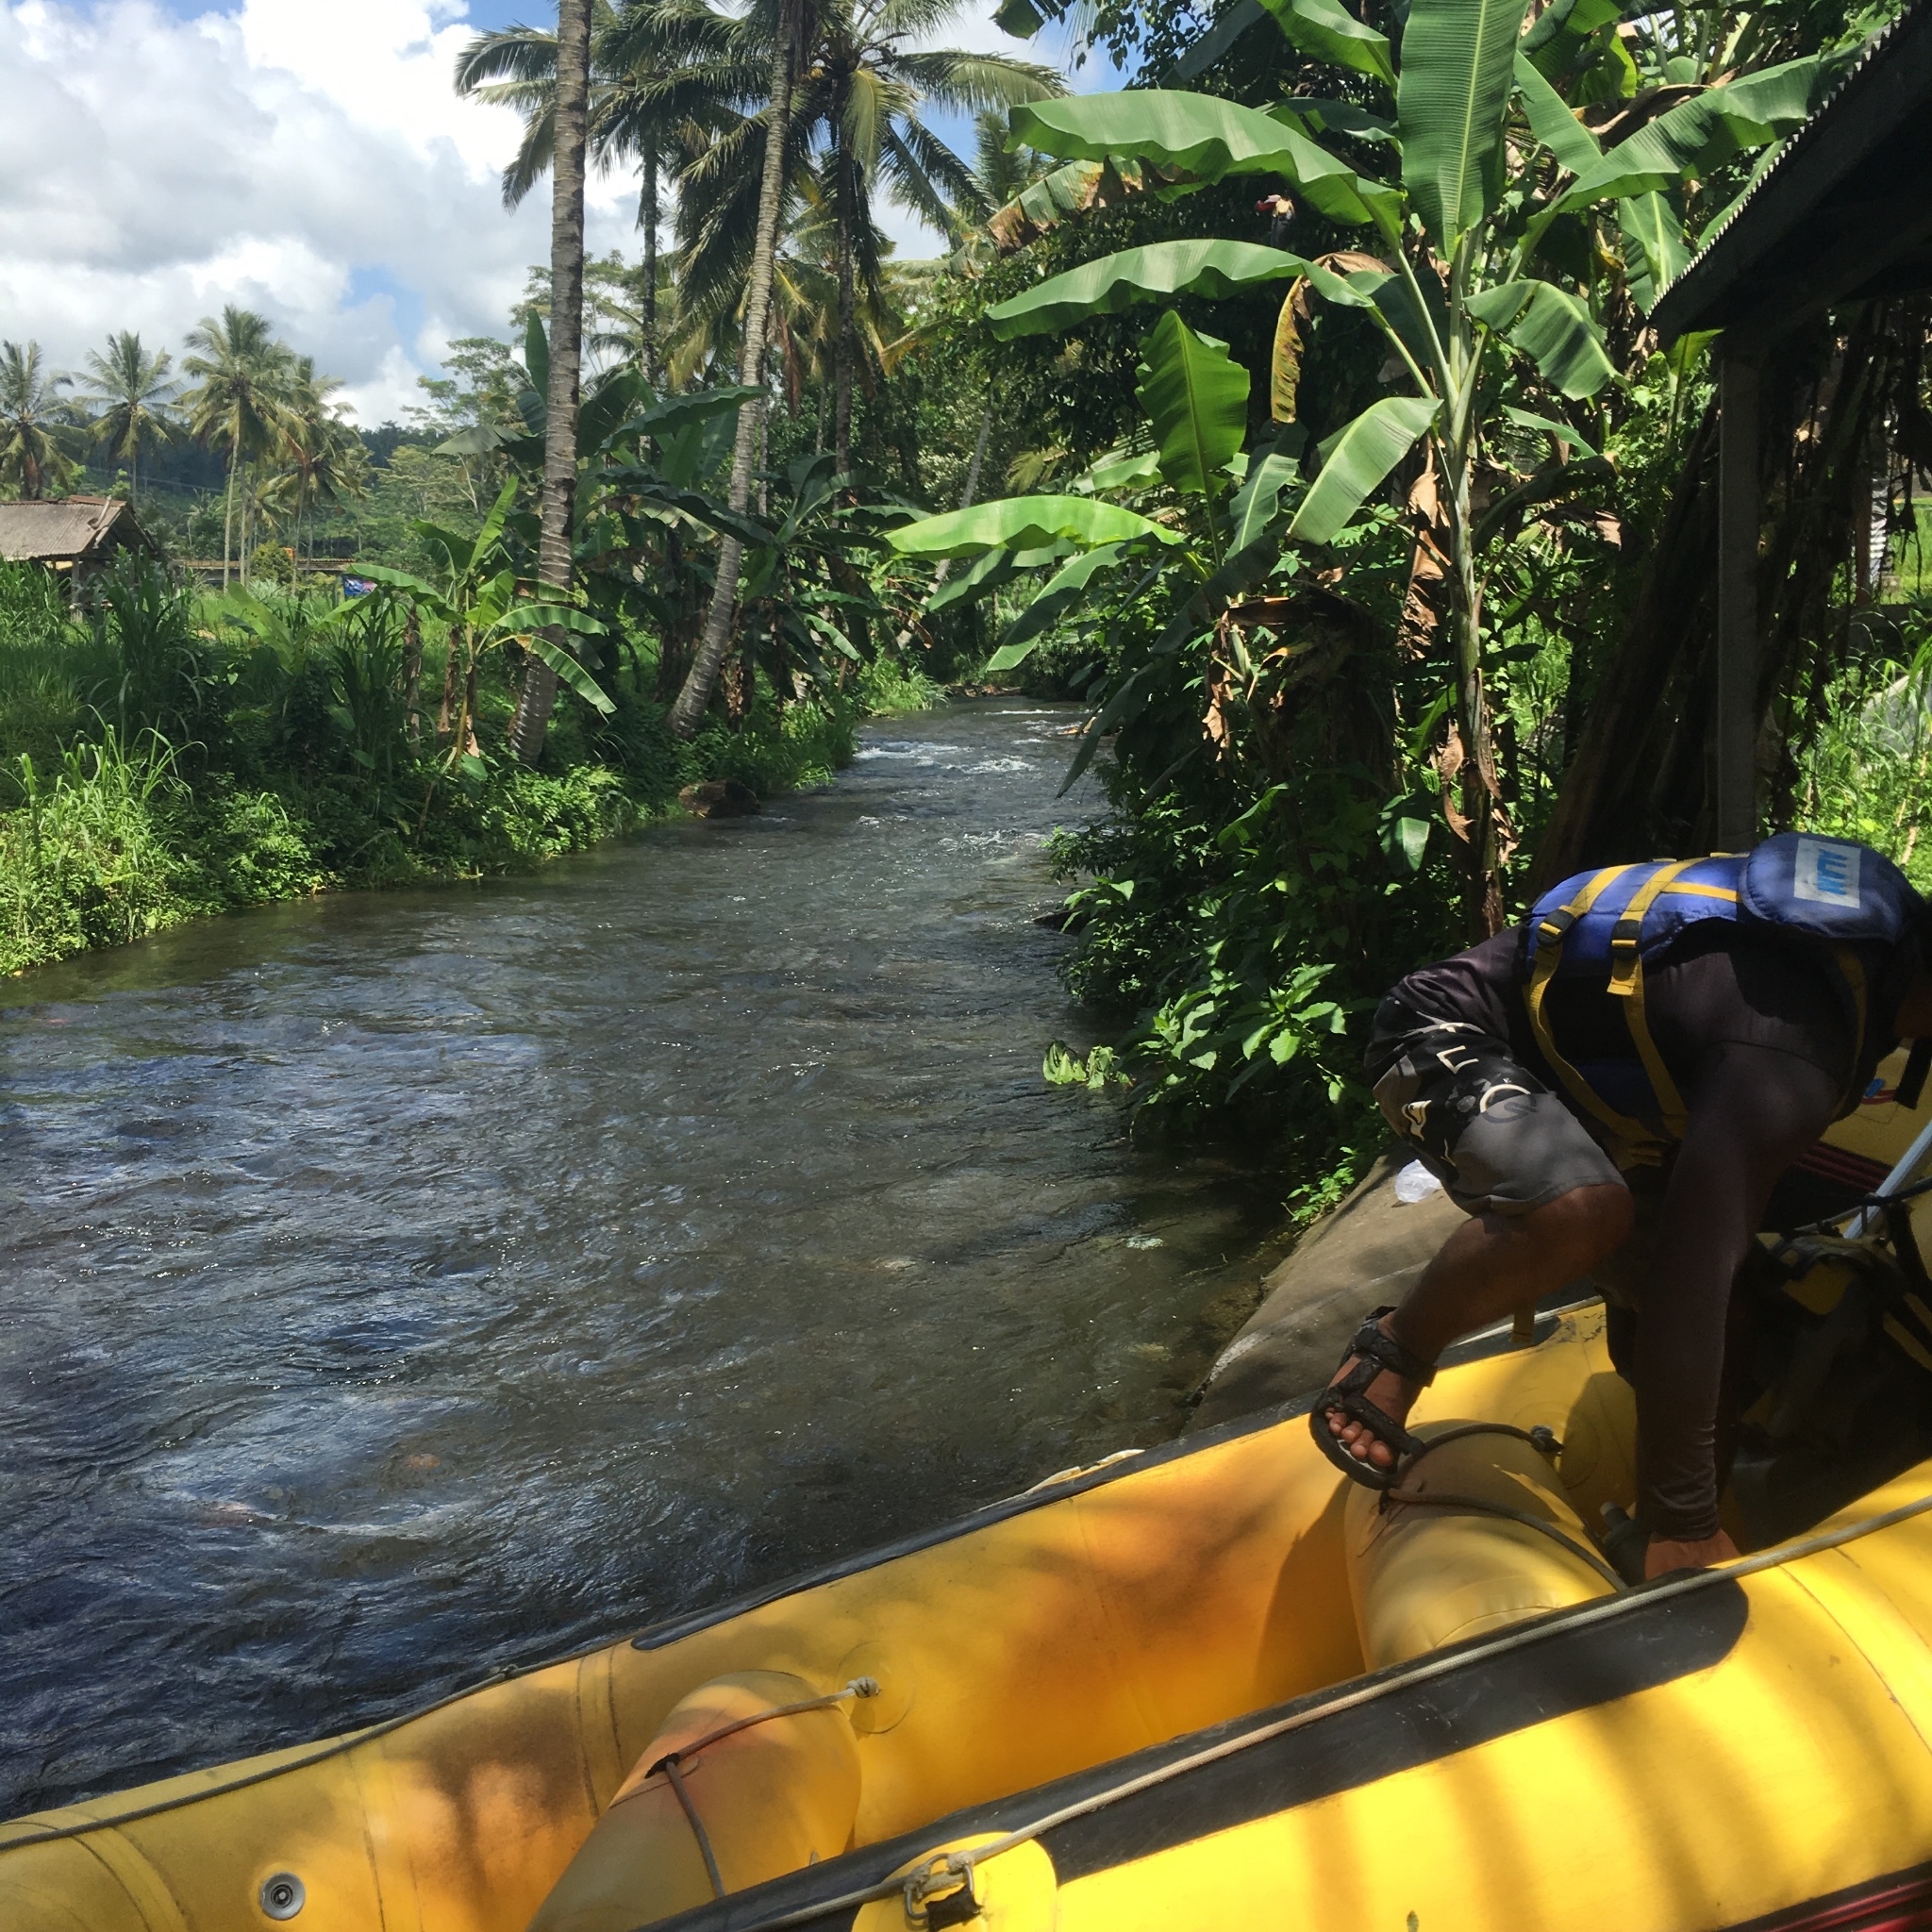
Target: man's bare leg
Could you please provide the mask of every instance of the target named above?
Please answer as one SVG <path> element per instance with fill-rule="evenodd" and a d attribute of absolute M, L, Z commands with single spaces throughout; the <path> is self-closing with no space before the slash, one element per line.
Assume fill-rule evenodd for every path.
<path fill-rule="evenodd" d="M 1580 1187 L 1522 1215 L 1489 1212 L 1472 1218 L 1453 1233 L 1396 1310 L 1381 1322 L 1385 1333 L 1417 1355 L 1432 1361 L 1454 1341 L 1531 1306 L 1542 1296 L 1587 1272 L 1628 1238 L 1633 1215 L 1632 1195 L 1620 1184 Z M 1340 1414 L 1329 1414 L 1327 1425 L 1352 1456 L 1383 1470 L 1393 1466 L 1396 1454 L 1362 1425 Z M 1369 1385 L 1365 1398 L 1398 1422 L 1405 1421 L 1420 1388 L 1387 1370 Z M 1352 1355 L 1336 1373 L 1338 1381 L 1356 1361 Z"/>

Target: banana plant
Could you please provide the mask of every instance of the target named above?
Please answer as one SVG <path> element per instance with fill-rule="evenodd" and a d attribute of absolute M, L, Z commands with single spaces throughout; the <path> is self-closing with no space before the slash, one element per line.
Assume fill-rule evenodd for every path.
<path fill-rule="evenodd" d="M 607 717 L 615 708 L 591 675 L 594 642 L 606 627 L 584 610 L 526 596 L 520 583 L 508 528 L 518 485 L 506 483 L 479 530 L 471 538 L 423 519 L 411 525 L 416 536 L 437 563 L 434 580 L 387 567 L 368 567 L 363 573 L 387 599 L 445 626 L 449 649 L 437 731 L 449 741 L 446 761 L 449 772 L 476 771 L 482 756 L 475 736 L 478 671 L 487 655 L 514 644 L 546 664 L 575 694 Z M 542 634 L 547 629 L 565 630 L 583 641 L 577 653 L 563 649 Z M 349 621 L 358 607 L 343 604 L 331 621 Z"/>
<path fill-rule="evenodd" d="M 1149 425 L 1144 447 L 1123 450 L 1097 463 L 1067 493 L 1002 499 L 923 520 L 889 532 L 887 541 L 904 556 L 975 559 L 973 569 L 937 593 L 928 608 L 993 592 L 1022 573 L 1053 567 L 1053 574 L 1006 631 L 987 668 L 994 674 L 1016 668 L 1060 622 L 1081 612 L 1103 628 L 1168 575 L 1184 587 L 1180 614 L 1163 632 L 1155 655 L 1171 655 L 1201 612 L 1263 573 L 1276 553 L 1261 541 L 1299 472 L 1291 452 L 1273 449 L 1252 463 L 1243 450 L 1251 376 L 1230 355 L 1226 343 L 1192 329 L 1170 310 L 1149 333 L 1135 390 Z M 1070 785 L 1145 682 L 1144 667 L 1117 685 L 1083 740 L 1066 781 Z M 1145 499 L 1169 497 L 1157 517 L 1108 496 Z"/>
<path fill-rule="evenodd" d="M 1064 160 L 1130 160 L 1158 178 L 1163 198 L 1235 176 L 1272 178 L 1333 225 L 1364 231 L 1362 246 L 1313 257 L 1231 237 L 1198 237 L 1125 249 L 1050 278 L 986 312 L 999 338 L 1058 332 L 1095 316 L 1281 288 L 1269 404 L 1276 425 L 1292 425 L 1305 327 L 1323 307 L 1353 311 L 1380 331 L 1396 385 L 1286 475 L 1275 468 L 1267 517 L 1256 531 L 1250 497 L 1241 570 L 1230 570 L 1225 517 L 1205 521 L 1206 545 L 1189 547 L 1177 619 L 1198 635 L 1254 578 L 1254 556 L 1332 544 L 1421 446 L 1413 591 L 1436 595 L 1451 648 L 1463 808 L 1450 823 L 1466 841 L 1472 925 L 1492 931 L 1502 921 L 1505 837 L 1491 749 L 1484 651 L 1485 534 L 1506 529 L 1481 504 L 1491 440 L 1541 425 L 1557 454 L 1528 481 L 1545 502 L 1603 476 L 1605 465 L 1567 460 L 1591 441 L 1569 420 L 1616 378 L 1588 264 L 1599 251 L 1568 244 L 1610 223 L 1639 304 L 1647 308 L 1695 247 L 1688 209 L 1737 156 L 1774 146 L 1806 119 L 1843 59 L 1798 59 L 1710 86 L 1693 62 L 1647 119 L 1629 108 L 1611 142 L 1591 130 L 1585 75 L 1620 103 L 1636 92 L 1615 0 L 1556 0 L 1525 32 L 1525 0 L 1413 0 L 1398 49 L 1334 0 L 1263 0 L 1276 26 L 1305 58 L 1346 70 L 1387 97 L 1387 113 L 1293 96 L 1266 110 L 1174 88 L 1067 97 L 1015 108 L 1011 140 Z M 1236 387 L 1224 375 L 1190 393 L 1188 406 L 1222 438 L 1208 445 L 1156 426 L 1160 475 L 1178 492 L 1233 475 L 1224 448 Z M 1170 308 L 1148 340 L 1149 365 L 1193 337 Z M 1379 175 L 1350 164 L 1316 137 L 1344 133 L 1391 167 Z M 1134 701 L 1130 673 L 1094 720 L 1095 731 L 1121 721 Z M 1024 512 L 989 503 L 977 529 L 1024 524 Z M 933 541 L 930 523 L 898 533 L 904 549 Z M 1096 544 L 1060 531 L 1089 564 Z"/>
<path fill-rule="evenodd" d="M 747 664 L 755 658 L 766 669 L 776 691 L 788 691 L 794 667 L 823 688 L 863 660 L 874 625 L 891 618 L 863 563 L 884 548 L 880 530 L 885 520 L 904 517 L 903 509 L 855 497 L 855 476 L 839 471 L 835 452 L 798 457 L 771 478 L 771 528 L 757 544 L 748 546 L 738 597 L 745 619 L 740 648 Z"/>

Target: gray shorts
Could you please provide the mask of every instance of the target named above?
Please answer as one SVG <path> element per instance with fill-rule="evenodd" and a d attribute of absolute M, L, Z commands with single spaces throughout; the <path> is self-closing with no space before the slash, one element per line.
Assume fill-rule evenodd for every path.
<path fill-rule="evenodd" d="M 1461 1023 L 1422 1021 L 1391 1038 L 1384 1020 L 1393 1017 L 1387 1002 L 1377 1024 L 1375 1099 L 1391 1127 L 1467 1213 L 1524 1214 L 1581 1187 L 1625 1184 L 1614 1160 L 1558 1095 L 1509 1056 L 1507 1044 Z"/>

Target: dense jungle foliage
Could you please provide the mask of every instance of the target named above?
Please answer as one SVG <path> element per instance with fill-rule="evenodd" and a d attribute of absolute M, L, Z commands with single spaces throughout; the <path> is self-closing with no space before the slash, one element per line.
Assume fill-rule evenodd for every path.
<path fill-rule="evenodd" d="M 1324 1199 L 1381 1139 L 1357 1075 L 1366 1012 L 1399 974 L 1518 917 L 1533 886 L 1591 862 L 1708 845 L 1702 710 L 1713 613 L 1714 393 L 1707 338 L 1662 345 L 1645 320 L 1662 291 L 1833 87 L 1884 16 L 1815 6 L 1679 9 L 1630 19 L 1610 0 L 1527 8 L 1237 0 L 1191 38 L 1150 12 L 1102 8 L 1095 30 L 1155 84 L 1016 108 L 1015 137 L 1063 164 L 1030 197 L 1053 230 L 980 277 L 976 340 L 1045 433 L 1014 494 L 892 533 L 901 553 L 946 558 L 1009 616 L 991 665 L 1064 680 L 1091 703 L 1111 813 L 1059 842 L 1076 945 L 1066 971 L 1076 993 L 1133 1019 L 1119 1043 L 1083 1060 L 1056 1049 L 1049 1078 L 1131 1091 L 1136 1107 L 1187 1118 L 1231 1114 L 1284 1132 Z M 1923 306 L 1900 301 L 1819 325 L 1783 350 L 1766 442 L 1767 825 L 1813 824 L 1886 846 L 1923 877 L 1926 663 L 1912 484 L 1927 458 Z"/>
<path fill-rule="evenodd" d="M 345 606 L 315 596 L 197 595 L 147 558 L 122 562 L 75 611 L 53 579 L 33 566 L 0 566 L 0 738 L 9 756 L 0 774 L 0 973 L 146 936 L 192 918 L 342 886 L 375 886 L 511 870 L 619 835 L 673 808 L 685 788 L 732 780 L 761 795 L 824 781 L 853 754 L 855 726 L 868 712 L 924 707 L 935 693 L 920 675 L 879 658 L 847 681 L 782 704 L 762 685 L 736 718 L 721 715 L 689 741 L 674 738 L 653 695 L 656 658 L 628 651 L 608 677 L 609 711 L 575 703 L 551 736 L 541 768 L 525 768 L 496 750 L 513 705 L 512 666 L 486 658 L 477 666 L 461 739 L 438 727 L 432 692 L 463 690 L 464 645 L 432 619 L 411 629 L 407 606 L 378 597 Z"/>
<path fill-rule="evenodd" d="M 1000 24 L 1021 37 L 1062 20 L 1135 78 L 1121 92 L 1075 94 L 1043 63 L 928 45 L 954 10 L 896 0 L 765 1 L 728 14 L 692 0 L 599 0 L 589 10 L 588 152 L 640 175 L 641 258 L 587 263 L 573 588 L 538 585 L 553 283 L 537 274 L 507 341 L 459 342 L 409 425 L 355 433 L 330 408 L 331 385 L 242 310 L 203 323 L 181 370 L 124 336 L 97 358 L 77 416 L 27 346 L 0 374 L 0 487 L 45 494 L 81 461 L 203 475 L 192 509 L 151 519 L 244 587 L 207 599 L 131 565 L 70 608 L 22 574 L 0 586 L 0 740 L 15 793 L 0 831 L 9 964 L 280 891 L 506 864 L 616 831 L 704 776 L 791 784 L 837 762 L 860 708 L 992 679 L 1088 707 L 1073 769 L 1098 774 L 1106 810 L 1061 834 L 1070 990 L 1112 1029 L 1111 1047 L 1047 1054 L 1048 1078 L 1126 1095 L 1139 1119 L 1265 1130 L 1324 1199 L 1378 1138 L 1357 1074 L 1366 1012 L 1399 974 L 1515 917 L 1536 886 L 1588 862 L 1707 843 L 1704 697 L 1712 646 L 1716 415 L 1708 340 L 1658 341 L 1654 304 L 1897 8 L 1813 0 L 1630 14 L 1614 0 L 1229 0 L 1197 13 L 1125 0 L 1007 0 Z M 1932 467 L 1924 303 L 1899 298 L 1798 330 L 1765 376 L 1766 827 L 1805 824 L 1873 841 L 1925 877 L 1927 625 L 1914 480 Z M 473 42 L 457 84 L 525 115 L 512 204 L 550 169 L 558 134 L 558 35 L 518 27 Z M 558 724 L 533 761 L 505 744 L 519 691 L 537 669 L 564 688 Z M 896 262 L 877 228 L 881 198 L 915 208 L 948 239 L 943 261 Z M 304 568 L 352 552 L 373 595 L 339 608 Z M 940 138 L 933 108 L 979 115 L 972 155 Z"/>

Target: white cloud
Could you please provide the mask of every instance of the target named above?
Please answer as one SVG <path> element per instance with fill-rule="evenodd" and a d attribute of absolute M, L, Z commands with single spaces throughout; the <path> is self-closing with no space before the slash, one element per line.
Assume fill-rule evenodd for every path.
<path fill-rule="evenodd" d="M 459 0 L 248 0 L 238 11 L 181 19 L 144 0 L 113 0 L 92 8 L 57 0 L 0 0 L 0 336 L 39 338 L 56 363 L 72 367 L 110 330 L 127 326 L 172 347 L 200 316 L 231 300 L 262 309 L 291 342 L 343 380 L 363 422 L 380 421 L 415 398 L 415 378 L 452 337 L 499 330 L 531 263 L 547 258 L 547 196 L 536 194 L 512 215 L 501 208 L 497 175 L 519 140 L 514 114 L 456 98 L 450 78 L 457 51 L 473 30 Z M 600 249 L 631 242 L 631 202 L 623 183 L 593 185 L 591 243 Z"/>
<path fill-rule="evenodd" d="M 74 367 L 112 330 L 129 327 L 172 349 L 199 318 L 232 301 L 264 311 L 287 340 L 338 377 L 365 425 L 400 413 L 452 338 L 502 331 L 530 264 L 548 258 L 548 196 L 540 191 L 513 214 L 502 209 L 498 176 L 520 139 L 515 114 L 456 98 L 450 76 L 480 0 L 173 0 L 176 10 L 144 0 L 0 0 L 0 337 L 39 340 L 56 366 Z M 633 184 L 613 176 L 591 182 L 590 244 L 635 250 Z M 941 42 L 1028 52 L 991 25 L 993 0 L 971 0 Z M 904 254 L 932 254 L 936 237 L 895 210 L 890 223 Z M 1091 67 L 1074 85 L 1104 84 Z"/>

